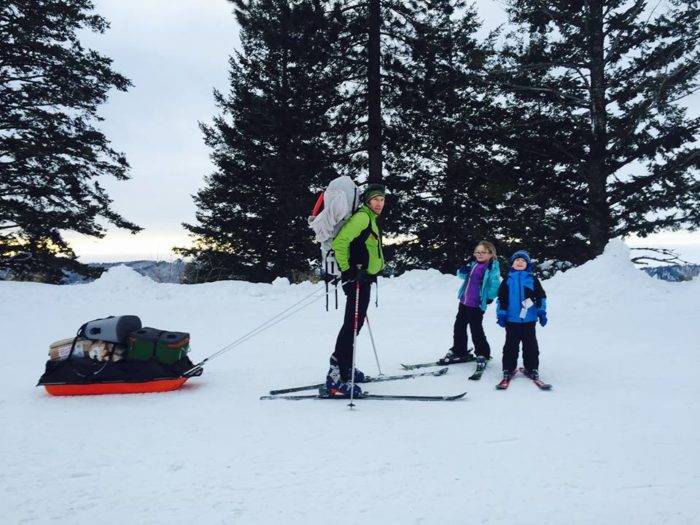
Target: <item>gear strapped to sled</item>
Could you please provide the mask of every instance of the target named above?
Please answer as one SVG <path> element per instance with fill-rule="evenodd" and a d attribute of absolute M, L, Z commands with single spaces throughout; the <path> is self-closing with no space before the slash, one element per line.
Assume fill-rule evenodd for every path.
<path fill-rule="evenodd" d="M 160 392 L 178 389 L 192 376 L 201 375 L 202 369 L 193 369 L 194 365 L 187 355 L 189 348 L 189 334 L 182 332 L 171 332 L 142 326 L 138 316 L 119 316 L 93 320 L 82 325 L 73 339 L 65 339 L 51 344 L 45 371 L 37 384 L 44 386 L 49 394 L 59 396 Z"/>

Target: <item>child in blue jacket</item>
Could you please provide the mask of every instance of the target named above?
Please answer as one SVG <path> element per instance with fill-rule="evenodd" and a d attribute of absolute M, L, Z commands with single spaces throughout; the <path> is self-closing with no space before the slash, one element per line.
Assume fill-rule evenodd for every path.
<path fill-rule="evenodd" d="M 506 339 L 503 351 L 502 363 L 504 380 L 509 380 L 516 370 L 520 343 L 522 343 L 524 367 L 527 375 L 534 379 L 538 379 L 539 353 L 535 327 L 538 319 L 542 328 L 547 324 L 546 303 L 546 295 L 539 280 L 533 275 L 531 259 L 527 251 L 522 250 L 514 253 L 510 259 L 512 265 L 507 278 L 501 284 L 498 291 L 497 316 L 498 324 L 506 329 Z"/>
<path fill-rule="evenodd" d="M 486 360 L 490 358 L 490 347 L 487 341 L 482 324 L 484 314 L 489 304 L 496 298 L 500 282 L 500 269 L 495 247 L 491 242 L 482 241 L 475 247 L 473 256 L 457 271 L 457 276 L 464 280 L 458 292 L 459 306 L 453 329 L 453 346 L 444 358 L 437 361 L 443 364 L 471 361 L 473 358 L 468 351 L 467 325 L 470 327 L 476 355 L 477 368 L 483 370 Z"/>

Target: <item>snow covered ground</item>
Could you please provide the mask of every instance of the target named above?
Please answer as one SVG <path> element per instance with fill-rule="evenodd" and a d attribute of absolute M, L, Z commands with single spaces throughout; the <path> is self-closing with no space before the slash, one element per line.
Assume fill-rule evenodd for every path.
<path fill-rule="evenodd" d="M 360 401 L 353 412 L 341 401 L 261 401 L 257 398 L 271 389 L 323 380 L 342 311 L 325 312 L 321 300 L 207 365 L 203 376 L 190 381 L 182 390 L 164 394 L 56 398 L 33 386 L 43 370 L 49 342 L 72 335 L 84 321 L 113 314 L 138 314 L 147 326 L 191 332 L 195 362 L 207 356 L 323 285 L 257 284 L 226 282 L 192 286 L 156 283 L 126 268 L 114 268 L 95 283 L 67 287 L 0 281 L 0 314 L 4 336 L 0 406 L 0 494 L 3 523 L 337 523 L 508 524 L 698 523 L 700 484 L 700 394 L 697 372 L 700 368 L 700 281 L 670 283 L 653 279 L 633 267 L 623 243 L 613 242 L 599 259 L 543 282 L 549 297 L 549 326 L 538 329 L 542 376 L 555 387 L 545 393 L 520 376 L 507 391 L 495 391 L 504 336 L 491 309 L 484 323 L 495 357 L 480 383 L 466 380 L 474 364 L 454 365 L 445 376 L 367 386 L 375 393 L 446 394 L 469 391 L 465 401 L 438 403 Z M 380 282 L 380 308 L 369 311 L 384 373 L 400 373 L 399 363 L 433 360 L 450 347 L 458 279 L 433 271 L 416 271 Z M 358 366 L 367 373 L 377 373 L 368 335 L 363 331 L 358 341 Z"/>

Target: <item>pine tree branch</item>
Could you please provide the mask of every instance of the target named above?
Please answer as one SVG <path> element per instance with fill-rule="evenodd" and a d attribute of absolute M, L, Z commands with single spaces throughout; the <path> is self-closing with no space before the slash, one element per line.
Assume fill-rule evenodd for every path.
<path fill-rule="evenodd" d="M 632 152 L 620 160 L 611 160 L 608 165 L 607 171 L 609 175 L 613 175 L 615 173 L 621 168 L 633 162 L 646 157 L 651 157 L 656 155 L 658 149 L 668 143 L 669 139 L 669 133 L 664 133 L 651 141 L 647 141 L 640 145 Z M 615 156 L 615 150 L 620 150 L 616 147 L 614 151 L 611 149 L 609 153 Z"/>
<path fill-rule="evenodd" d="M 38 85 L 42 85 L 46 78 L 46 75 L 42 74 L 37 75 L 24 76 L 6 77 L 0 77 L 0 85 L 6 84 L 10 82 L 22 82 L 34 84 Z M 42 81 L 37 81 L 38 78 Z"/>
<path fill-rule="evenodd" d="M 347 82 L 353 82 L 366 79 L 366 75 L 355 75 L 337 80 L 331 87 L 336 88 Z"/>
<path fill-rule="evenodd" d="M 527 86 L 512 84 L 505 82 L 493 82 L 497 85 L 518 91 L 528 91 L 553 94 L 560 98 L 562 98 L 576 103 L 578 107 L 587 109 L 589 105 L 587 100 L 567 94 L 552 88 L 547 88 L 532 86 Z"/>
<path fill-rule="evenodd" d="M 524 64 L 524 65 L 509 69 L 499 69 L 494 72 L 497 74 L 505 73 L 510 75 L 524 72 L 535 71 L 543 69 L 548 69 L 554 67 L 562 67 L 574 69 L 586 68 L 587 64 L 580 62 L 559 61 L 555 61 L 539 62 L 531 64 Z"/>
<path fill-rule="evenodd" d="M 552 21 L 556 22 L 562 25 L 572 25 L 576 27 L 581 27 L 581 25 L 575 23 L 576 19 L 572 17 L 568 17 L 551 9 L 546 5 L 551 2 L 543 2 L 540 0 L 530 0 L 532 3 L 537 4 L 536 8 L 540 13 L 544 14 L 549 17 Z"/>
<path fill-rule="evenodd" d="M 657 51 L 655 54 L 656 58 L 653 59 L 649 57 L 644 61 L 641 56 L 637 61 L 637 65 L 629 68 L 618 77 L 616 77 L 612 80 L 617 84 L 623 84 L 630 81 L 636 76 L 652 68 L 657 69 L 662 66 L 662 61 L 668 61 L 680 48 L 684 47 L 685 43 L 683 40 L 678 40 L 673 45 L 666 49 L 661 53 Z M 611 63 L 606 57 L 605 63 Z"/>
<path fill-rule="evenodd" d="M 676 97 L 668 100 L 667 102 L 671 104 L 672 104 L 690 96 L 695 93 L 699 91 L 700 91 L 700 86 L 697 87 L 689 91 L 684 92 L 683 94 Z"/>
<path fill-rule="evenodd" d="M 645 9 L 646 0 L 636 0 L 634 4 L 628 9 L 625 12 L 616 14 L 614 19 L 618 26 L 621 22 L 631 24 L 631 21 L 637 18 L 637 16 Z M 606 19 L 609 14 L 615 8 L 614 3 L 603 13 L 604 23 L 610 25 L 611 21 Z M 613 31 L 612 27 L 602 33 L 607 37 Z M 608 48 L 614 44 L 614 41 L 609 44 Z"/>
<path fill-rule="evenodd" d="M 652 173 L 647 175 L 636 177 L 631 181 L 623 182 L 618 185 L 617 191 L 609 191 L 608 203 L 611 208 L 617 204 L 618 204 L 631 195 L 636 193 L 655 180 L 659 175 Z"/>
<path fill-rule="evenodd" d="M 405 35 L 399 34 L 389 30 L 384 30 L 380 32 L 380 36 L 388 37 L 398 41 L 402 42 L 407 45 L 411 45 L 413 42 L 411 38 Z"/>
<path fill-rule="evenodd" d="M 338 10 L 338 12 L 343 13 L 361 8 L 365 8 L 368 6 L 368 2 L 360 2 L 360 3 L 349 5 L 342 8 Z"/>
<path fill-rule="evenodd" d="M 354 155 L 358 153 L 366 152 L 366 148 L 367 147 L 363 146 L 354 149 L 338 153 L 335 153 L 330 156 L 331 159 L 336 159 L 353 156 Z"/>

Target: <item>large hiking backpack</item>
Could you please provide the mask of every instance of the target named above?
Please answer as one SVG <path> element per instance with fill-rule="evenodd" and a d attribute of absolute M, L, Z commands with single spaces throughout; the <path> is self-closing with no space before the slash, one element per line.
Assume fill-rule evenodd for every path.
<path fill-rule="evenodd" d="M 358 188 L 349 176 L 340 176 L 331 181 L 324 192 L 319 196 L 311 214 L 308 218 L 309 225 L 315 233 L 315 240 L 321 244 L 322 264 L 325 274 L 325 278 L 337 276 L 341 273 L 334 256 L 331 246 L 333 240 L 345 222 L 355 211 L 359 207 L 360 193 Z"/>

